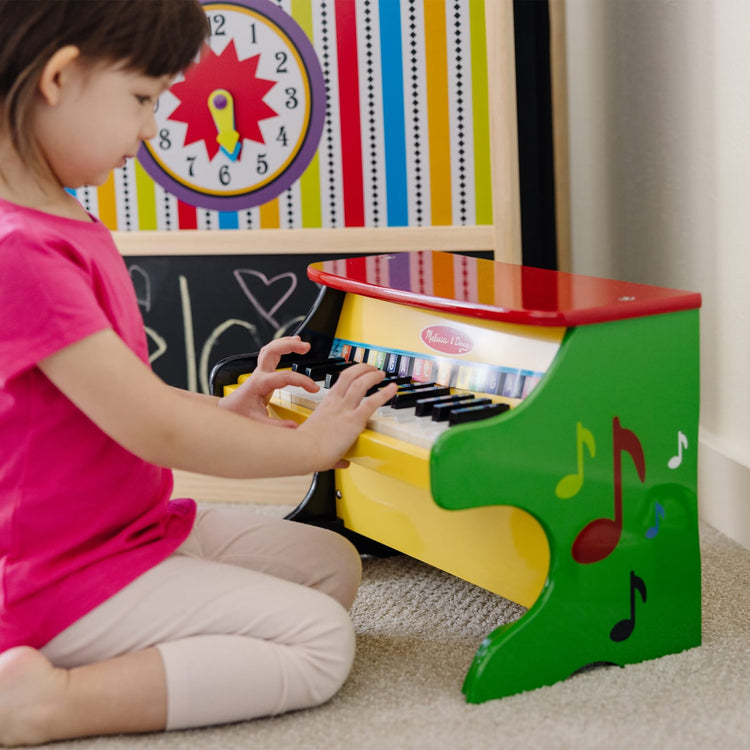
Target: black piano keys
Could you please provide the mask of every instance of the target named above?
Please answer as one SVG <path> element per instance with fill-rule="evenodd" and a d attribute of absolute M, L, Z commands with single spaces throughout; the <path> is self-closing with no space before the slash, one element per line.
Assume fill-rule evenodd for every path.
<path fill-rule="evenodd" d="M 507 403 L 491 402 L 488 404 L 477 404 L 455 408 L 449 412 L 448 419 L 450 426 L 466 423 L 488 418 L 505 412 L 510 408 Z"/>
<path fill-rule="evenodd" d="M 435 383 L 414 381 L 409 375 L 398 375 L 394 373 L 388 375 L 379 383 L 368 390 L 368 395 L 394 382 L 399 386 L 398 393 L 385 405 L 397 410 L 411 409 L 416 417 L 428 417 L 435 422 L 447 422 L 449 426 L 470 422 L 500 414 L 509 409 L 507 404 L 493 401 L 489 398 L 478 397 L 470 393 L 454 393 L 449 386 Z M 293 363 L 292 369 L 303 373 L 317 381 L 324 380 L 325 388 L 331 388 L 343 370 L 358 363 L 339 356 L 325 360 Z M 396 369 L 391 365 L 392 372 Z"/>

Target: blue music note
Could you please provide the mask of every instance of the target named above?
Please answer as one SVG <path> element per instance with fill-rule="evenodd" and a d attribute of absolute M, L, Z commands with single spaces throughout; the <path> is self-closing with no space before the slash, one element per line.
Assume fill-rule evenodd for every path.
<path fill-rule="evenodd" d="M 656 522 L 655 526 L 651 527 L 647 530 L 645 534 L 646 538 L 651 539 L 655 538 L 659 531 L 661 518 L 664 518 L 665 514 L 665 511 L 663 507 L 660 503 L 656 502 L 655 507 Z"/>

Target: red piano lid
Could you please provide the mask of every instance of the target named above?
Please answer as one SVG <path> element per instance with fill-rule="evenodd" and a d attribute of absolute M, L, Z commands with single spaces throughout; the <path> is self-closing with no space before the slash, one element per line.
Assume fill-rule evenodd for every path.
<path fill-rule="evenodd" d="M 575 326 L 697 308 L 701 307 L 701 296 L 697 293 L 541 269 L 435 251 L 419 251 L 341 260 L 325 260 L 308 266 L 308 276 L 314 282 L 340 290 L 396 303 L 461 315 L 518 324 L 545 326 Z"/>

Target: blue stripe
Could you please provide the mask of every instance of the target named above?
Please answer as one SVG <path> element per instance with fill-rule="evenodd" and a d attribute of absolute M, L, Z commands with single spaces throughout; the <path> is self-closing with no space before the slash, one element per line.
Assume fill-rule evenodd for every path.
<path fill-rule="evenodd" d="M 404 126 L 404 103 L 402 57 L 401 26 L 399 0 L 380 0 L 379 9 L 384 125 L 388 226 L 407 226 L 408 220 L 406 158 L 406 150 Z"/>
<path fill-rule="evenodd" d="M 219 212 L 218 216 L 220 229 L 238 229 L 239 225 L 238 212 Z"/>

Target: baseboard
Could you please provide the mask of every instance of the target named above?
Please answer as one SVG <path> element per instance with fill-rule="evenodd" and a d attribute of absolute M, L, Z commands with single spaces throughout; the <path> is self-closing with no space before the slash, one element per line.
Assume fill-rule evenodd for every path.
<path fill-rule="evenodd" d="M 733 451 L 731 446 L 702 428 L 700 432 L 698 466 L 698 495 L 699 513 L 702 519 L 735 541 L 750 549 L 750 465 Z"/>
<path fill-rule="evenodd" d="M 296 506 L 304 497 L 312 481 L 312 476 L 303 476 L 259 479 L 227 479 L 181 471 L 175 471 L 174 497 L 190 497 L 200 502 L 291 505 Z"/>

